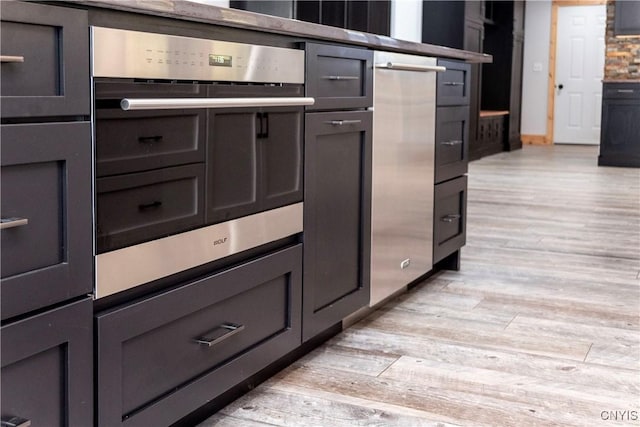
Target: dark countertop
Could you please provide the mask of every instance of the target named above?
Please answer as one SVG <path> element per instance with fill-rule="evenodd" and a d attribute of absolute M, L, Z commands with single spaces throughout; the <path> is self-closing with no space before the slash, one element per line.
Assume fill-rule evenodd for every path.
<path fill-rule="evenodd" d="M 406 41 L 384 36 L 333 27 L 228 8 L 219 7 L 186 1 L 176 0 L 82 0 L 73 2 L 88 6 L 118 10 L 212 24 L 216 25 L 316 39 L 346 43 L 384 50 L 458 59 L 473 63 L 492 62 L 492 56 L 484 54 L 434 45 Z"/>

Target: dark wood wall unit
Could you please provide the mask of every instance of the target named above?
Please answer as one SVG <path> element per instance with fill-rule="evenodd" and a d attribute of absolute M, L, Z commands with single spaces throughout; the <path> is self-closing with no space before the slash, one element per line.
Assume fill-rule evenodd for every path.
<path fill-rule="evenodd" d="M 244 10 L 249 10 L 253 12 L 288 18 L 292 18 L 294 10 L 294 0 L 262 0 L 258 1 L 236 0 L 231 0 L 229 3 L 229 7 Z"/>
<path fill-rule="evenodd" d="M 481 110 L 505 110 L 510 112 L 505 124 L 504 137 L 502 150 L 512 150 L 521 148 L 520 130 L 522 81 L 522 69 L 524 34 L 524 2 L 520 1 L 503 2 L 499 1 L 486 2 L 486 11 L 490 11 L 491 17 L 485 21 L 484 52 L 493 55 L 493 64 L 482 64 L 481 103 Z M 488 152 L 481 147 L 472 147 L 472 152 Z"/>
<path fill-rule="evenodd" d="M 465 24 L 465 2 L 439 1 L 423 1 L 422 14 L 422 42 L 432 44 L 441 45 L 453 48 L 463 49 L 464 45 L 464 31 L 461 31 Z"/>
<path fill-rule="evenodd" d="M 482 52 L 494 55 L 492 64 L 471 64 L 469 96 L 469 154 L 471 160 L 500 151 L 520 148 L 520 111 L 522 76 L 522 59 L 524 36 L 524 1 L 474 1 L 470 0 L 463 2 L 435 1 L 423 1 L 423 23 L 422 42 L 427 43 L 438 44 L 475 52 Z M 511 112 L 505 125 L 504 141 L 499 148 L 481 146 L 486 139 L 481 137 L 480 132 L 484 125 L 480 123 L 480 110 L 507 110 Z"/>
<path fill-rule="evenodd" d="M 249 0 L 247 1 L 231 1 L 230 6 L 238 9 L 284 17 L 294 17 L 299 20 L 358 31 L 390 36 L 390 22 L 391 4 L 390 0 L 299 0 L 277 1 Z"/>
<path fill-rule="evenodd" d="M 615 0 L 614 35 L 619 36 L 623 35 L 626 36 L 636 36 L 640 35 L 640 2 L 637 0 Z"/>

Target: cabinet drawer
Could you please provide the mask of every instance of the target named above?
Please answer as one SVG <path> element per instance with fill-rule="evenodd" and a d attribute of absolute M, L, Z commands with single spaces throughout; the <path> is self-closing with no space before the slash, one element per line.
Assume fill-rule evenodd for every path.
<path fill-rule="evenodd" d="M 467 177 L 463 176 L 455 179 L 435 186 L 434 199 L 434 264 L 455 251 L 464 245 L 466 240 L 466 212 L 467 190 Z"/>
<path fill-rule="evenodd" d="M 640 99 L 640 83 L 614 83 L 606 82 L 603 86 L 603 98 L 618 99 Z"/>
<path fill-rule="evenodd" d="M 438 107 L 436 115 L 435 158 L 435 182 L 438 183 L 465 174 L 468 168 L 468 151 L 469 107 Z"/>
<path fill-rule="evenodd" d="M 103 176 L 142 171 L 205 161 L 206 110 L 136 111 L 123 111 L 114 109 L 100 110 L 96 110 L 96 173 L 99 177 Z"/>
<path fill-rule="evenodd" d="M 438 65 L 446 67 L 446 71 L 442 73 L 438 73 L 437 80 L 437 89 L 436 102 L 438 106 L 461 105 L 469 105 L 470 77 L 470 65 L 460 62 L 443 60 L 439 59 Z"/>
<path fill-rule="evenodd" d="M 97 179 L 97 245 L 99 253 L 150 240 L 190 229 L 204 224 L 204 164 L 196 164 L 139 173 Z"/>
<path fill-rule="evenodd" d="M 2 143 L 1 194 L 1 208 L 4 228 L 0 232 L 2 249 L 0 253 L 2 278 L 1 283 L 2 317 L 4 319 L 91 292 L 92 279 L 91 171 L 90 124 L 81 122 L 57 124 L 3 125 L 0 129 Z"/>
<path fill-rule="evenodd" d="M 315 105 L 307 107 L 308 110 L 334 110 L 358 108 L 365 108 L 372 105 L 373 81 L 372 60 L 374 52 L 362 49 L 307 43 L 305 47 L 306 55 L 306 96 L 315 97 Z"/>
<path fill-rule="evenodd" d="M 92 425 L 93 392 L 92 381 L 93 370 L 92 363 L 92 301 L 87 298 L 81 301 L 3 326 L 1 330 L 2 365 L 1 372 L 1 415 L 3 423 L 13 418 L 16 423 L 20 419 L 31 422 L 31 427 L 50 427 L 54 426 L 83 427 Z"/>
<path fill-rule="evenodd" d="M 301 245 L 296 245 L 148 299 L 97 315 L 98 351 L 98 423 L 102 426 L 131 425 L 169 425 L 300 345 Z"/>
<path fill-rule="evenodd" d="M 2 101 L 1 111 L 2 117 L 32 117 L 74 115 L 90 115 L 90 97 L 88 23 L 87 12 L 74 9 L 22 2 L 3 2 L 1 13 L 0 38 L 2 39 L 1 52 L 2 56 L 0 90 Z"/>

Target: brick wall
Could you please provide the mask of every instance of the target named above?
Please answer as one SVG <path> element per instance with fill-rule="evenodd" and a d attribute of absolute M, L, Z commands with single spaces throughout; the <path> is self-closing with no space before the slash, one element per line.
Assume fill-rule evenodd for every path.
<path fill-rule="evenodd" d="M 613 33 L 614 26 L 615 6 L 615 0 L 607 0 L 606 46 L 605 73 L 605 79 L 640 79 L 640 37 L 624 38 L 626 37 L 615 37 Z"/>

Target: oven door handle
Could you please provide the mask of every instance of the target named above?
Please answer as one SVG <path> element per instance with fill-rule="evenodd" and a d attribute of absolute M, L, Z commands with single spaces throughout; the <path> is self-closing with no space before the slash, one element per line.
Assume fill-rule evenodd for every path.
<path fill-rule="evenodd" d="M 263 98 L 179 98 L 135 99 L 125 98 L 121 100 L 120 105 L 123 110 L 148 110 L 205 108 L 209 109 L 214 108 L 236 108 L 269 107 L 307 106 L 315 104 L 315 99 L 311 97 L 265 97 Z"/>

